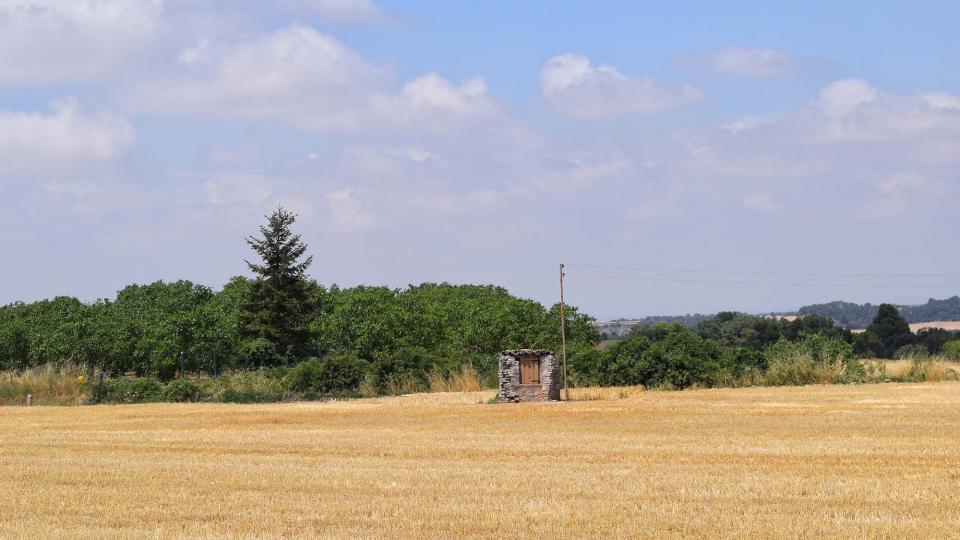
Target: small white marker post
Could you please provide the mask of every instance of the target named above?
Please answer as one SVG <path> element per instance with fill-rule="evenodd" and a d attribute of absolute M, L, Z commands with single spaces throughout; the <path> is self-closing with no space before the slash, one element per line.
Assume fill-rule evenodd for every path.
<path fill-rule="evenodd" d="M 27 406 L 31 406 L 32 404 L 32 394 L 28 394 L 26 399 L 27 403 Z"/>

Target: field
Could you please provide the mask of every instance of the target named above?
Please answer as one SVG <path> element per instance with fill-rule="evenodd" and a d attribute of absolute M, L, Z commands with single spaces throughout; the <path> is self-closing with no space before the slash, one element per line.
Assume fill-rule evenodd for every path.
<path fill-rule="evenodd" d="M 960 382 L 646 392 L 636 389 L 586 389 L 575 391 L 580 401 L 547 404 L 487 405 L 492 392 L 435 394 L 341 402 L 264 405 L 133 405 L 121 406 L 0 408 L 0 537 L 38 538 L 64 536 L 96 538 L 155 537 L 522 537 L 537 538 L 707 536 L 736 537 L 955 537 L 960 535 Z"/>
<path fill-rule="evenodd" d="M 910 326 L 911 331 L 915 333 L 923 329 L 938 328 L 948 330 L 960 330 L 960 321 L 935 321 L 931 322 L 913 323 Z"/>

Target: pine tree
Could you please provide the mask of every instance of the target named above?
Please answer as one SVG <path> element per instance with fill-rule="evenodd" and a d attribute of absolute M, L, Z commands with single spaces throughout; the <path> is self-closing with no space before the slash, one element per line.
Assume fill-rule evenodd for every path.
<path fill-rule="evenodd" d="M 895 306 L 888 304 L 881 304 L 877 314 L 872 323 L 864 333 L 869 347 L 879 358 L 891 358 L 898 348 L 913 343 L 914 336 L 910 329 L 909 324 L 899 313 Z"/>
<path fill-rule="evenodd" d="M 311 284 L 306 277 L 306 271 L 312 262 L 312 255 L 304 258 L 307 248 L 299 235 L 292 233 L 291 228 L 296 219 L 296 215 L 280 207 L 267 217 L 267 224 L 259 227 L 261 238 L 247 237 L 246 241 L 262 260 L 258 263 L 245 261 L 249 268 L 256 276 L 244 305 L 241 320 L 244 337 L 257 348 L 258 363 L 280 363 L 304 355 L 308 350 L 313 336 L 309 326 L 313 310 L 310 298 Z M 272 348 L 272 358 L 264 358 L 264 349 Z"/>

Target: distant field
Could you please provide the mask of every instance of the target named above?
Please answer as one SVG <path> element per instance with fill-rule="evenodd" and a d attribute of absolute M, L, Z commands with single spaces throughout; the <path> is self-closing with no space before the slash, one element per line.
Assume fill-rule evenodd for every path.
<path fill-rule="evenodd" d="M 948 330 L 960 330 L 960 321 L 931 321 L 929 322 L 913 323 L 909 325 L 912 332 L 916 333 L 920 330 L 930 328 L 940 328 Z M 865 331 L 865 329 L 852 329 L 852 333 L 861 333 Z"/>
<path fill-rule="evenodd" d="M 960 330 L 960 321 L 934 321 L 932 322 L 926 322 L 910 324 L 911 331 L 916 332 L 923 329 L 930 328 L 940 328 L 948 330 Z"/>
<path fill-rule="evenodd" d="M 544 404 L 486 405 L 493 392 L 424 395 L 343 402 L 264 405 L 130 405 L 124 406 L 0 408 L 0 537 L 321 537 L 526 538 L 637 537 L 957 537 L 960 524 L 960 383 L 757 388 L 648 393 L 638 389 L 577 389 L 575 396 L 590 401 Z"/>

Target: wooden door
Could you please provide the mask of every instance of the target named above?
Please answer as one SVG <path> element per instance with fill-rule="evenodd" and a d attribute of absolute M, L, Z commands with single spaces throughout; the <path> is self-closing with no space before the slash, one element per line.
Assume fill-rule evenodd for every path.
<path fill-rule="evenodd" d="M 540 359 L 536 357 L 519 357 L 520 367 L 520 384 L 540 384 Z"/>

